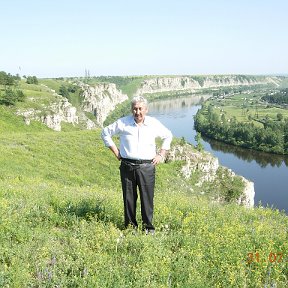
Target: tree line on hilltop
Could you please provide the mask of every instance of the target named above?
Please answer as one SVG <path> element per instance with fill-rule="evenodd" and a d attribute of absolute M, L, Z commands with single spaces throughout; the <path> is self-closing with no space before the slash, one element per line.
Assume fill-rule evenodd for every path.
<path fill-rule="evenodd" d="M 267 117 L 261 120 L 263 127 L 256 126 L 252 121 L 246 122 L 238 122 L 235 117 L 227 120 L 224 114 L 220 115 L 215 110 L 212 105 L 204 104 L 202 108 L 197 113 L 195 117 L 195 129 L 202 134 L 209 137 L 226 143 L 251 149 L 280 154 L 288 154 L 288 118 L 283 119 L 283 117 L 277 117 L 277 121 L 274 121 Z"/>
<path fill-rule="evenodd" d="M 15 76 L 10 74 L 3 71 L 0 71 L 0 105 L 4 105 L 9 106 L 15 105 L 18 102 L 22 102 L 25 100 L 25 96 L 24 92 L 20 89 L 19 88 L 19 82 L 21 78 L 18 74 Z M 38 80 L 36 76 L 27 76 L 29 77 L 24 76 L 25 79 L 26 77 L 26 83 L 29 84 L 38 84 Z"/>

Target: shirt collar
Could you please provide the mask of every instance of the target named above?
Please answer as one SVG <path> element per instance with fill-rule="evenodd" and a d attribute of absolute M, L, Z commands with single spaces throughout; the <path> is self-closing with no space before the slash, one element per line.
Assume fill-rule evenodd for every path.
<path fill-rule="evenodd" d="M 146 126 L 147 126 L 151 123 L 150 119 L 152 119 L 150 117 L 146 115 L 144 119 L 143 125 L 144 124 Z M 135 124 L 136 126 L 136 123 L 132 114 L 131 117 L 129 120 L 130 120 L 130 124 L 134 125 Z"/>

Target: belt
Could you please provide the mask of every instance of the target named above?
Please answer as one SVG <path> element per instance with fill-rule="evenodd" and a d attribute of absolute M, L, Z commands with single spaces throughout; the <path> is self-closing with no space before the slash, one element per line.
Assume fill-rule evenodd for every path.
<path fill-rule="evenodd" d="M 125 158 L 121 158 L 121 160 L 127 162 L 135 164 L 139 164 L 152 163 L 152 160 L 140 160 Z"/>

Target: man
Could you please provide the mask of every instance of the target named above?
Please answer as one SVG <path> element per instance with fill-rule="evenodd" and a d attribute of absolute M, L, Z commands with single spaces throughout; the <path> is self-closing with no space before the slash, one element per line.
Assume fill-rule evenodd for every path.
<path fill-rule="evenodd" d="M 152 223 L 154 206 L 153 202 L 154 198 L 155 176 L 155 166 L 163 160 L 172 140 L 172 133 L 156 119 L 146 115 L 148 112 L 148 107 L 147 100 L 143 97 L 137 96 L 132 99 L 131 104 L 132 115 L 120 118 L 112 124 L 104 128 L 101 135 L 105 144 L 114 154 L 118 160 L 121 160 L 120 169 L 124 206 L 124 213 L 125 227 L 131 225 L 136 229 L 138 225 L 136 218 L 137 188 L 139 188 L 141 206 L 142 226 L 142 230 L 149 234 L 154 234 L 155 229 Z M 157 155 L 156 148 L 155 139 L 159 136 L 162 140 L 161 149 Z M 120 135 L 120 143 L 119 150 L 111 138 L 115 135 Z"/>

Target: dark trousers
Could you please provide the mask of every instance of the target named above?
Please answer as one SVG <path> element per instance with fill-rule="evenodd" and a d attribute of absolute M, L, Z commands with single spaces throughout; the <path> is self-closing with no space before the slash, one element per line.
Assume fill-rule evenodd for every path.
<path fill-rule="evenodd" d="M 122 186 L 124 206 L 124 218 L 126 227 L 131 225 L 137 228 L 138 224 L 136 218 L 136 207 L 138 195 L 137 192 L 137 186 L 139 190 L 141 206 L 142 226 L 142 229 L 154 230 L 154 227 L 152 223 L 153 215 L 153 210 L 154 206 L 153 201 L 154 197 L 155 177 L 155 167 L 152 163 L 138 164 L 129 163 L 125 161 L 121 161 L 120 169 L 120 173 Z"/>

